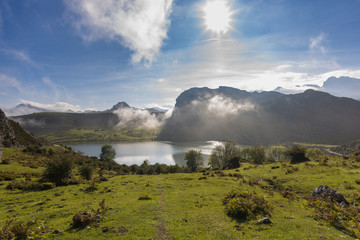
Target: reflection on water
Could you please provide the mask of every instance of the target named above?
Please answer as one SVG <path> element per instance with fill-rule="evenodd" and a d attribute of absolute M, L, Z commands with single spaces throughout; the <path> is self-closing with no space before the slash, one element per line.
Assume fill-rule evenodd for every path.
<path fill-rule="evenodd" d="M 171 165 L 176 165 L 183 166 L 187 163 L 184 160 L 185 151 L 186 152 L 191 149 L 201 150 L 204 156 L 205 164 L 206 166 L 208 158 L 212 150 L 220 142 L 214 141 L 207 141 L 205 142 L 186 142 L 182 143 L 162 142 L 148 142 L 126 143 L 110 143 L 116 151 L 116 156 L 115 161 L 120 164 L 130 165 L 135 164 L 139 165 L 143 163 L 143 161 L 147 159 L 151 164 L 160 163 Z M 101 152 L 101 147 L 105 144 L 89 143 L 81 143 L 83 144 L 70 145 L 75 151 L 79 151 L 90 156 L 99 156 Z"/>

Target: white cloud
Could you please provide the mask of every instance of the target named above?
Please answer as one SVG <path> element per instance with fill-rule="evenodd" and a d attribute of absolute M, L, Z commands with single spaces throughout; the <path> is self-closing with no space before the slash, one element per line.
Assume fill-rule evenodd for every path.
<path fill-rule="evenodd" d="M 11 87 L 16 89 L 21 92 L 22 90 L 20 83 L 16 78 L 12 77 L 10 77 L 4 74 L 0 74 L 0 84 L 2 88 L 3 89 Z"/>
<path fill-rule="evenodd" d="M 56 102 L 53 104 L 44 104 L 36 102 L 25 100 L 21 100 L 20 103 L 27 104 L 29 104 L 35 107 L 41 108 L 53 111 L 57 111 L 62 112 L 69 110 L 75 111 L 80 111 L 82 110 L 79 105 L 74 105 L 69 103 L 63 102 Z"/>
<path fill-rule="evenodd" d="M 71 16 L 75 27 L 86 41 L 94 41 L 99 39 L 103 39 L 117 41 L 133 51 L 132 60 L 133 63 L 138 63 L 144 60 L 147 64 L 151 64 L 162 45 L 164 40 L 167 36 L 167 32 L 170 22 L 169 18 L 172 6 L 172 0 L 64 0 L 68 9 L 73 13 Z"/>
<path fill-rule="evenodd" d="M 326 49 L 323 45 L 323 43 L 325 39 L 325 35 L 323 33 L 319 34 L 317 37 L 311 38 L 310 38 L 309 42 L 309 46 L 310 50 L 319 50 L 323 53 L 327 52 L 326 51 Z"/>
<path fill-rule="evenodd" d="M 18 60 L 35 66 L 37 65 L 31 58 L 29 54 L 23 51 L 10 48 L 2 48 L 0 51 L 1 52 L 13 58 Z"/>

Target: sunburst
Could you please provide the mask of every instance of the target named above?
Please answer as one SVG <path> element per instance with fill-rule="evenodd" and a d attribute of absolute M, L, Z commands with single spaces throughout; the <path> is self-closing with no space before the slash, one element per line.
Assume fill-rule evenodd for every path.
<path fill-rule="evenodd" d="M 209 31 L 218 35 L 223 35 L 227 33 L 231 28 L 231 25 L 233 12 L 229 3 L 227 0 L 207 0 L 202 8 L 203 14 L 204 23 L 207 31 Z"/>

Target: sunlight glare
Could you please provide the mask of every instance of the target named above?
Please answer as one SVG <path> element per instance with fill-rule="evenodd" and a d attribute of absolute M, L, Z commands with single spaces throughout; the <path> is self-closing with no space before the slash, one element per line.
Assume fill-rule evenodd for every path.
<path fill-rule="evenodd" d="M 206 29 L 218 35 L 225 34 L 231 28 L 230 24 L 232 20 L 231 17 L 233 13 L 232 13 L 231 9 L 227 0 L 208 0 L 205 4 L 202 9 L 204 16 L 203 16 Z"/>

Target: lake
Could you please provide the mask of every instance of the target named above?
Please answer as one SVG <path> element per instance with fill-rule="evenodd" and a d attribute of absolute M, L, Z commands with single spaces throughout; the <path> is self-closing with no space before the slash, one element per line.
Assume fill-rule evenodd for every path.
<path fill-rule="evenodd" d="M 212 150 L 220 142 L 214 141 L 192 142 L 177 143 L 169 142 L 157 142 L 146 142 L 124 143 L 108 143 L 110 146 L 111 144 L 116 151 L 116 156 L 115 161 L 120 164 L 132 165 L 133 164 L 141 165 L 144 160 L 149 160 L 150 164 L 160 163 L 170 165 L 176 165 L 182 166 L 186 165 L 184 158 L 185 152 L 191 149 L 200 150 L 203 155 L 205 164 L 206 164 Z M 105 143 L 81 143 L 79 144 L 69 144 L 76 151 L 80 151 L 86 155 L 99 157 L 101 152 L 101 148 Z"/>

